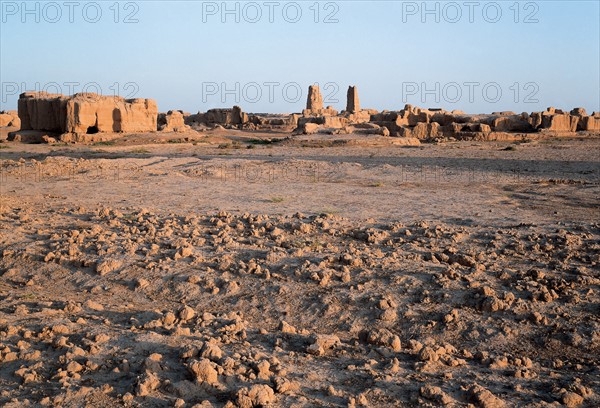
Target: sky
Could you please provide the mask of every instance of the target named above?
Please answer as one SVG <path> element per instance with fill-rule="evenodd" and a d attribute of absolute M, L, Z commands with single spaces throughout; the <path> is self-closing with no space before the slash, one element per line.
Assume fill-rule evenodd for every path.
<path fill-rule="evenodd" d="M 160 112 L 178 108 L 190 113 L 239 104 L 245 112 L 299 113 L 305 106 L 309 84 L 319 84 L 326 104 L 340 110 L 345 108 L 347 87 L 357 85 L 362 108 L 397 110 L 407 104 L 478 113 L 500 111 L 533 112 L 552 106 L 569 110 L 581 106 L 591 112 L 600 110 L 600 1 L 357 1 L 263 1 L 249 2 L 163 1 L 81 1 L 29 2 L 1 0 L 0 5 L 0 110 L 16 109 L 18 93 L 31 90 L 45 90 L 52 93 L 71 94 L 84 91 L 123 96 L 156 99 Z"/>

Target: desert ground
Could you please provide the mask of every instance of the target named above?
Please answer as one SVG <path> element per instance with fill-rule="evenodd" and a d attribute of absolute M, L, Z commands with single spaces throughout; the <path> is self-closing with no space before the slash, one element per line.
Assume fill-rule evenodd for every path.
<path fill-rule="evenodd" d="M 513 407 L 598 407 L 600 398 L 600 137 L 498 142 L 461 141 L 404 146 L 376 136 L 349 137 L 333 143 L 330 136 L 294 137 L 220 129 L 200 136 L 179 133 L 129 136 L 88 145 L 0 143 L 0 405 L 7 407 L 42 406 L 81 407 L 394 407 L 398 406 Z"/>

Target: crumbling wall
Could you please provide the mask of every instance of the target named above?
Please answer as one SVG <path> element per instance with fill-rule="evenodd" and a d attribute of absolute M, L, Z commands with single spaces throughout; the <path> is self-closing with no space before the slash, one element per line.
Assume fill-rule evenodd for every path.
<path fill-rule="evenodd" d="M 158 110 L 155 100 L 139 98 L 127 100 L 121 97 L 103 96 L 91 93 L 82 93 L 71 96 L 65 96 L 58 94 L 50 94 L 43 92 L 27 92 L 20 95 L 18 103 L 18 114 L 21 121 L 21 130 L 36 130 L 62 133 L 87 134 L 105 132 L 148 132 L 157 130 L 157 118 Z"/>
<path fill-rule="evenodd" d="M 241 107 L 235 106 L 232 108 L 226 108 L 210 109 L 205 113 L 200 113 L 186 117 L 186 124 L 202 123 L 209 125 L 216 125 L 229 126 L 242 125 L 248 122 L 249 120 L 248 114 L 242 111 Z"/>
<path fill-rule="evenodd" d="M 184 115 L 182 111 L 175 110 L 171 110 L 166 113 L 159 113 L 158 118 L 158 128 L 160 131 L 171 132 L 181 132 L 186 130 L 189 128 L 184 122 Z"/>

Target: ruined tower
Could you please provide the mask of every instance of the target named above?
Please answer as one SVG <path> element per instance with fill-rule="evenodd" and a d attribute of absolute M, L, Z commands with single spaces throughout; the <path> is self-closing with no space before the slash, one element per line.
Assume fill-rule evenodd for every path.
<path fill-rule="evenodd" d="M 318 84 L 309 86 L 307 102 L 306 109 L 310 111 L 317 112 L 323 109 L 323 100 Z"/>
<path fill-rule="evenodd" d="M 359 101 L 358 92 L 356 86 L 349 86 L 347 93 L 347 102 L 346 111 L 350 113 L 354 113 L 360 111 L 360 105 Z"/>

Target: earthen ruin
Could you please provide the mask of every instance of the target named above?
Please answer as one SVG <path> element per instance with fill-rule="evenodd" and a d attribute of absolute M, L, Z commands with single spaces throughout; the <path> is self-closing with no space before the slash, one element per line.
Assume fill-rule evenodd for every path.
<path fill-rule="evenodd" d="M 589 116 L 584 108 L 576 108 L 568 112 L 553 108 L 533 113 L 495 112 L 488 114 L 467 114 L 461 111 L 448 111 L 438 108 L 424 109 L 407 104 L 402 110 L 382 111 L 361 108 L 357 86 L 348 86 L 346 108 L 341 114 L 330 106 L 324 108 L 324 101 L 318 85 L 310 85 L 308 91 L 306 107 L 301 114 L 278 115 L 245 113 L 241 107 L 211 109 L 204 113 L 190 114 L 175 110 L 158 114 L 156 102 L 151 99 L 127 99 L 84 93 L 67 96 L 42 92 L 28 92 L 21 94 L 18 103 L 18 112 L 0 112 L 0 127 L 16 127 L 23 131 L 40 131 L 57 133 L 62 141 L 84 141 L 103 140 L 90 135 L 98 134 L 112 137 L 115 133 L 204 131 L 218 127 L 247 130 L 273 130 L 295 134 L 368 134 L 416 139 L 423 141 L 448 140 L 509 140 L 533 136 L 569 136 L 579 132 L 600 133 L 600 113 L 595 112 Z M 31 140 L 24 137 L 13 137 L 14 140 Z"/>
<path fill-rule="evenodd" d="M 184 113 L 181 111 L 172 111 L 172 110 L 165 113 L 159 113 L 157 121 L 158 126 L 158 130 L 168 132 L 182 132 L 190 128 L 185 124 L 184 119 Z"/>
<path fill-rule="evenodd" d="M 18 102 L 18 114 L 21 121 L 21 130 L 36 130 L 67 134 L 81 135 L 98 133 L 143 132 L 156 131 L 158 109 L 155 101 L 151 99 L 125 99 L 120 97 L 102 96 L 91 93 L 81 93 L 70 96 L 40 92 L 28 92 L 20 95 Z"/>
<path fill-rule="evenodd" d="M 358 91 L 356 86 L 349 86 L 347 93 L 347 99 L 346 112 L 353 113 L 360 111 L 360 105 L 358 95 Z"/>
<path fill-rule="evenodd" d="M 312 134 L 312 133 L 343 134 L 356 133 L 413 138 L 421 140 L 451 139 L 462 140 L 508 140 L 521 137 L 525 134 L 539 134 L 551 136 L 568 136 L 578 131 L 585 132 L 600 132 L 600 113 L 587 114 L 584 108 L 576 108 L 568 113 L 558 109 L 550 108 L 543 112 L 524 113 L 518 114 L 511 112 L 497 112 L 487 115 L 472 115 L 459 111 L 448 111 L 441 109 L 424 109 L 407 104 L 401 111 L 378 111 L 360 108 L 357 88 L 353 86 L 348 87 L 346 111 L 339 114 L 330 114 L 321 110 L 322 102 L 318 86 L 314 85 L 309 88 L 307 108 L 299 120 L 295 133 Z"/>

